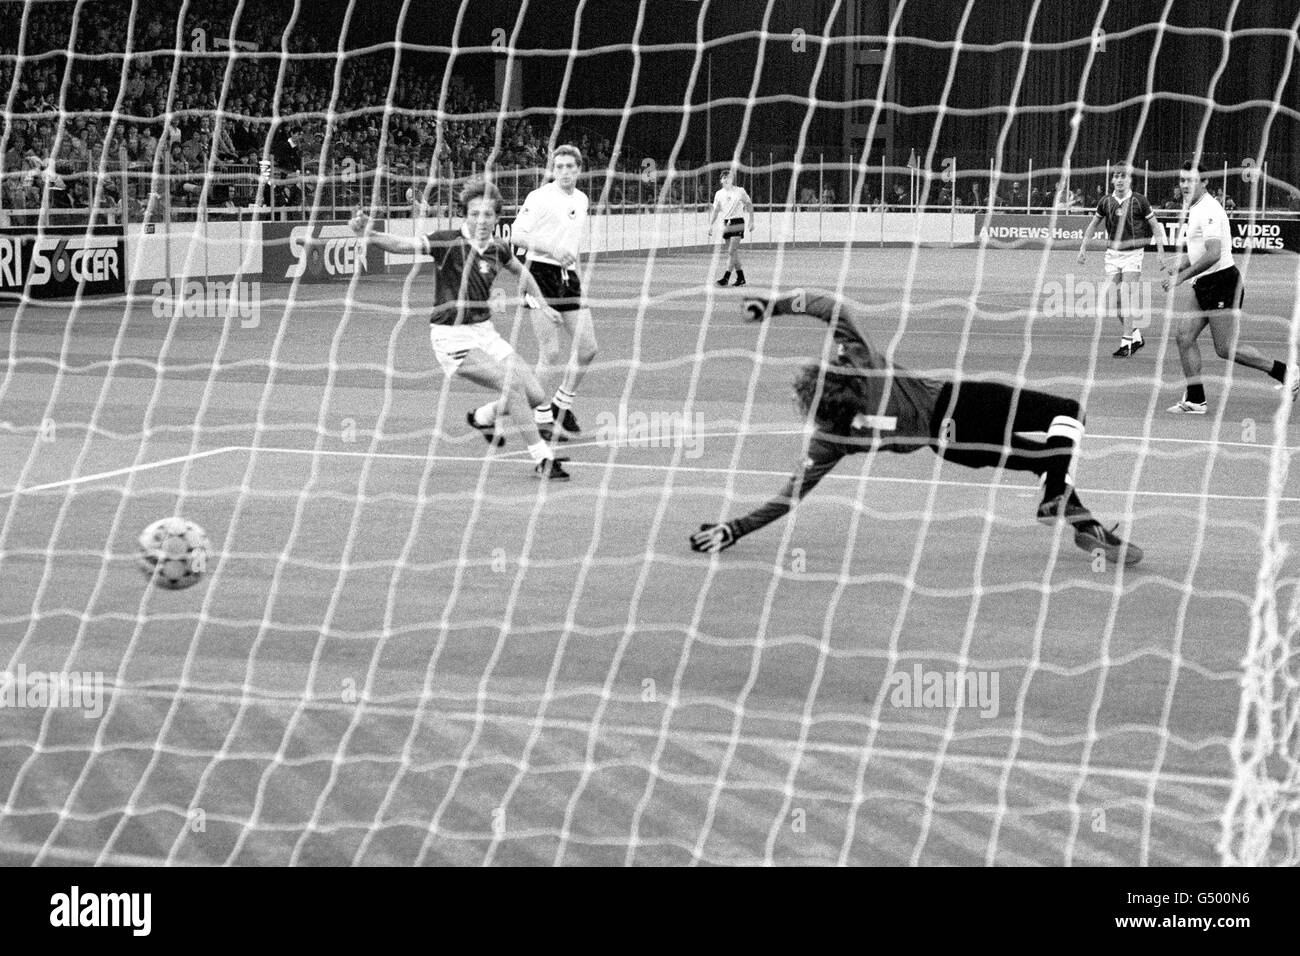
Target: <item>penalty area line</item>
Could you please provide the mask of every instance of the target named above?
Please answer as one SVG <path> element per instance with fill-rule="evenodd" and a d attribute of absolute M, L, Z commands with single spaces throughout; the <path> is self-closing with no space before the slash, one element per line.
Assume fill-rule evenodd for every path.
<path fill-rule="evenodd" d="M 196 460 L 236 450 L 235 446 L 228 446 L 151 462 L 145 462 L 107 471 L 20 488 L 0 493 L 0 501 L 30 493 L 93 482 Z"/>

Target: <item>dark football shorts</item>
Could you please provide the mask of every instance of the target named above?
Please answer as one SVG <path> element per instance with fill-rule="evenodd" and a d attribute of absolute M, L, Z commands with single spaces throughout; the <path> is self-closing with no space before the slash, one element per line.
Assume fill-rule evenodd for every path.
<path fill-rule="evenodd" d="M 1016 389 L 1002 382 L 968 380 L 959 384 L 955 404 L 952 399 L 953 383 L 945 383 L 939 393 L 931 422 L 931 433 L 936 450 L 941 437 L 949 442 L 941 453 L 943 459 L 972 468 L 1003 467 L 1011 470 L 1043 473 L 1048 460 L 1044 443 L 1040 439 L 1024 437 L 1023 433 L 1047 432 L 1058 415 L 1082 421 L 1083 413 L 1077 401 L 1050 393 L 1027 388 Z"/>
<path fill-rule="evenodd" d="M 1193 288 L 1196 299 L 1201 309 L 1207 312 L 1228 309 L 1240 308 L 1244 299 L 1244 288 L 1239 270 L 1234 266 L 1201 276 L 1193 281 Z"/>
<path fill-rule="evenodd" d="M 722 234 L 722 239 L 728 239 L 734 237 L 739 237 L 743 238 L 745 230 L 745 219 L 743 217 L 724 220 L 724 228 Z"/>
<path fill-rule="evenodd" d="M 559 312 L 572 311 L 585 307 L 582 291 L 580 277 L 576 269 L 567 269 L 555 264 L 535 261 L 528 264 L 528 269 L 535 280 L 547 303 Z M 536 307 L 529 296 L 529 307 Z"/>

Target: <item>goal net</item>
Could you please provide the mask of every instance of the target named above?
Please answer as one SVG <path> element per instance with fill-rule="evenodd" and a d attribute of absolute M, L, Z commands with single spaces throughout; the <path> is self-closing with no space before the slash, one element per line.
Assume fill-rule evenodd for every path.
<path fill-rule="evenodd" d="M 1294 864 L 1300 860 L 1300 682 L 1294 425 L 1284 371 L 1300 359 L 1300 108 L 1295 19 L 1268 3 L 999 5 L 973 0 L 735 4 L 657 0 L 480 3 L 29 0 L 0 7 L 0 861 L 7 863 L 464 864 Z M 1071 474 L 1092 513 L 1145 555 L 1127 566 L 1065 525 L 1035 521 L 1043 490 L 1028 471 L 968 467 L 929 451 L 848 453 L 793 510 L 715 554 L 692 552 L 691 534 L 761 509 L 809 459 L 813 425 L 791 402 L 791 383 L 806 362 L 837 359 L 826 323 L 799 310 L 751 323 L 742 301 L 820 289 L 854 300 L 858 325 L 895 371 L 961 387 L 994 382 L 1079 403 L 1088 416 Z M 513 403 L 493 448 L 465 416 L 501 396 L 477 383 L 498 347 L 430 348 L 439 267 L 420 237 L 461 227 L 460 189 L 487 177 L 504 198 L 495 236 L 504 241 L 559 144 L 582 151 L 577 187 L 590 201 L 576 265 L 595 336 L 531 310 L 504 272 L 489 297 L 490 321 L 547 398 L 572 399 L 566 483 L 537 479 L 529 449 L 532 412 Z M 1201 190 L 1219 205 L 1245 293 L 1242 313 L 1220 310 L 1198 341 L 1206 414 L 1178 414 L 1200 305 L 1189 281 L 1166 291 L 1160 264 L 1186 245 Z M 205 530 L 211 549 L 193 587 L 154 587 L 138 566 L 141 529 L 176 515 Z M 1109 200 L 1131 229 L 1148 222 L 1141 195 L 1169 246 L 1133 256 L 1086 235 Z M 360 210 L 400 248 L 359 240 L 348 222 Z M 861 426 L 883 437 L 899 418 L 883 406 Z"/>

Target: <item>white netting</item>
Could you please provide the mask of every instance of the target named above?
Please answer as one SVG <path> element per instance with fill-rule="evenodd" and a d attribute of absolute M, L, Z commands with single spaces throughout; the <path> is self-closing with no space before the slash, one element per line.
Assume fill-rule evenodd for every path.
<path fill-rule="evenodd" d="M 1173 330 L 1192 305 L 1188 289 L 1146 302 L 1146 349 L 1117 362 L 1118 324 L 1096 308 L 1102 253 L 1076 265 L 1077 231 L 1124 160 L 1157 210 L 1168 205 L 1180 162 L 1197 155 L 1233 210 L 1248 311 L 1241 336 L 1283 363 L 1297 362 L 1300 126 L 1293 22 L 1239 3 L 1175 5 L 852 2 L 747 5 L 679 2 L 470 4 L 73 0 L 1 6 L 0 272 L 14 301 L 0 307 L 6 346 L 0 392 L 0 858 L 6 862 L 475 863 L 507 862 L 1294 863 L 1297 858 L 1297 584 L 1290 409 L 1264 376 L 1203 351 L 1211 415 L 1190 420 L 1165 415 L 1183 382 Z M 787 400 L 792 372 L 827 347 L 816 320 L 744 324 L 738 297 L 713 285 L 726 264 L 708 208 L 724 169 L 735 169 L 756 206 L 741 253 L 754 291 L 823 286 L 865 303 L 874 344 L 925 375 L 1008 382 L 1078 399 L 1090 412 L 1078 477 L 1085 501 L 1148 551 L 1142 565 L 1118 568 L 1032 522 L 1039 491 L 1023 474 L 964 470 L 925 452 L 846 459 L 795 512 L 713 559 L 687 549 L 692 529 L 757 508 L 801 461 L 805 433 Z M 344 222 L 359 206 L 398 236 L 455 225 L 458 188 L 486 172 L 503 191 L 508 221 L 561 142 L 582 147 L 592 215 L 582 268 L 601 348 L 578 393 L 569 485 L 539 487 L 516 433 L 490 455 L 463 416 L 490 396 L 440 372 L 427 345 L 432 273 L 351 242 Z M 141 528 L 176 513 L 206 528 L 214 558 L 200 585 L 173 593 L 147 587 L 132 559 Z M 538 342 L 511 289 L 493 321 L 530 362 Z M 1160 288 L 1148 254 L 1146 294 Z"/>

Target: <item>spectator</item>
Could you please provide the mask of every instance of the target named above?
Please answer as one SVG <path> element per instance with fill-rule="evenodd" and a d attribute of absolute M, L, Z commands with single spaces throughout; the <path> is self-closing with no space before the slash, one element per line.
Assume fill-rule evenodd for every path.
<path fill-rule="evenodd" d="M 187 159 L 180 144 L 174 142 L 169 150 L 169 168 L 171 179 L 171 191 L 175 204 L 184 205 L 197 198 L 201 188 L 194 174 L 194 168 Z"/>
<path fill-rule="evenodd" d="M 201 168 L 206 165 L 208 156 L 210 140 L 210 121 L 205 117 L 198 126 L 180 146 L 180 151 L 186 162 L 192 168 Z"/>
<path fill-rule="evenodd" d="M 128 163 L 138 163 L 142 158 L 143 148 L 141 142 L 138 129 L 134 126 L 129 126 L 122 142 L 122 150 L 125 154 Z"/>
<path fill-rule="evenodd" d="M 1183 199 L 1180 187 L 1174 186 L 1169 197 L 1164 204 L 1163 208 L 1167 210 L 1179 210 L 1183 208 Z"/>
<path fill-rule="evenodd" d="M 10 138 L 7 150 L 4 155 L 4 173 L 9 174 L 22 171 L 24 165 L 24 156 L 27 151 L 27 143 L 25 135 L 20 132 L 16 132 Z"/>
<path fill-rule="evenodd" d="M 65 181 L 53 160 L 43 161 L 33 152 L 29 151 L 26 157 L 29 167 L 29 190 L 34 189 L 36 195 L 33 207 L 41 206 L 44 201 L 52 209 L 66 209 L 72 207 L 73 202 Z"/>
<path fill-rule="evenodd" d="M 1230 197 L 1225 195 L 1223 188 L 1218 188 L 1212 192 L 1214 197 L 1227 212 L 1235 211 L 1236 207 L 1234 200 Z"/>

